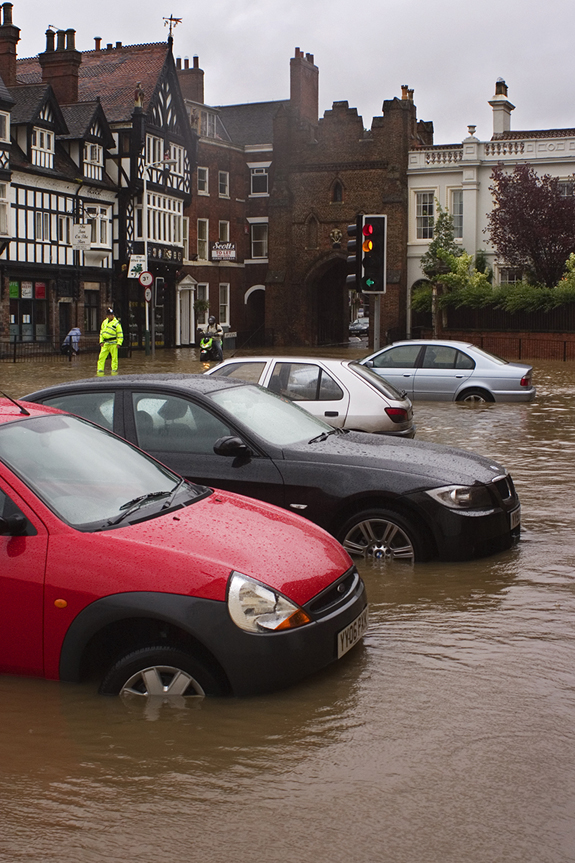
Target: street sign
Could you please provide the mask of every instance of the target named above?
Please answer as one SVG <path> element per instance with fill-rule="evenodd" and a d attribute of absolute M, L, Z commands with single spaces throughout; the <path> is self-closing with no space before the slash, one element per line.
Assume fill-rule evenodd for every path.
<path fill-rule="evenodd" d="M 147 270 L 147 260 L 146 255 L 134 255 L 130 255 L 130 260 L 128 269 L 127 278 L 138 278 L 143 272 Z"/>
<path fill-rule="evenodd" d="M 148 271 L 143 271 L 139 276 L 139 281 L 142 286 L 146 287 L 150 286 L 153 282 L 153 275 Z"/>
<path fill-rule="evenodd" d="M 148 303 L 150 303 L 152 298 L 152 291 L 150 287 L 146 287 L 144 294 L 145 300 Z"/>
<path fill-rule="evenodd" d="M 91 246 L 92 226 L 89 224 L 72 224 L 71 244 L 73 249 L 76 250 L 90 250 Z"/>

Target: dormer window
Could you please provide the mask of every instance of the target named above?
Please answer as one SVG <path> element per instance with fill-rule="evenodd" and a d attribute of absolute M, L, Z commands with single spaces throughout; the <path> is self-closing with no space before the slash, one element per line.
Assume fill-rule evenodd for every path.
<path fill-rule="evenodd" d="M 31 160 L 33 165 L 46 168 L 54 168 L 54 154 L 55 140 L 53 132 L 38 128 L 34 128 L 32 133 L 31 146 Z"/>
<path fill-rule="evenodd" d="M 215 138 L 217 137 L 216 132 L 216 114 L 202 110 L 200 113 L 200 134 L 202 137 Z"/>
<path fill-rule="evenodd" d="M 86 143 L 84 146 L 84 176 L 91 179 L 103 180 L 103 148 L 100 144 Z"/>

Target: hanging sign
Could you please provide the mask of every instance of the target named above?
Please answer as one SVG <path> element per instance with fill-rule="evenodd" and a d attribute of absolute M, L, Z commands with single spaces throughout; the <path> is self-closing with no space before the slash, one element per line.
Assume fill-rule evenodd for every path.
<path fill-rule="evenodd" d="M 72 224 L 71 243 L 73 250 L 91 250 L 91 242 L 92 228 L 91 224 Z"/>

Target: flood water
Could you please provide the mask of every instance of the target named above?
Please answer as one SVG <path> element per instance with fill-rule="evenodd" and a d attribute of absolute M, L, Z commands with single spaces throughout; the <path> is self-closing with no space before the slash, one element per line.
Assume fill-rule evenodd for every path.
<path fill-rule="evenodd" d="M 371 623 L 363 644 L 329 669 L 284 692 L 246 700 L 203 699 L 188 709 L 140 707 L 98 697 L 87 687 L 0 676 L 0 861 L 92 863 L 103 861 L 243 863 L 250 861 L 313 863 L 561 863 L 575 860 L 575 530 L 575 364 L 534 362 L 538 399 L 529 405 L 491 405 L 477 408 L 450 404 L 415 403 L 418 439 L 448 443 L 494 457 L 511 470 L 522 502 L 523 532 L 520 545 L 502 555 L 468 563 L 362 568 L 370 601 Z M 83 357 L 71 364 L 0 365 L 0 388 L 16 397 L 52 382 L 93 375 L 96 358 Z M 191 350 L 121 361 L 121 372 L 152 370 L 201 371 Z"/>

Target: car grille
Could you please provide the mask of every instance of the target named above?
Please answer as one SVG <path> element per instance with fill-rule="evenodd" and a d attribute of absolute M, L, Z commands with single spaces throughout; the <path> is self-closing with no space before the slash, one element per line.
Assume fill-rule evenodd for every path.
<path fill-rule="evenodd" d="M 345 605 L 353 595 L 354 596 L 362 590 L 362 581 L 357 571 L 354 566 L 335 582 L 325 589 L 306 604 L 304 608 L 312 617 L 317 618 L 321 617 L 331 612 L 341 605 Z"/>
<path fill-rule="evenodd" d="M 516 500 L 516 494 L 511 475 L 507 474 L 506 475 L 495 478 L 492 482 L 499 496 L 504 503 L 509 503 Z"/>

